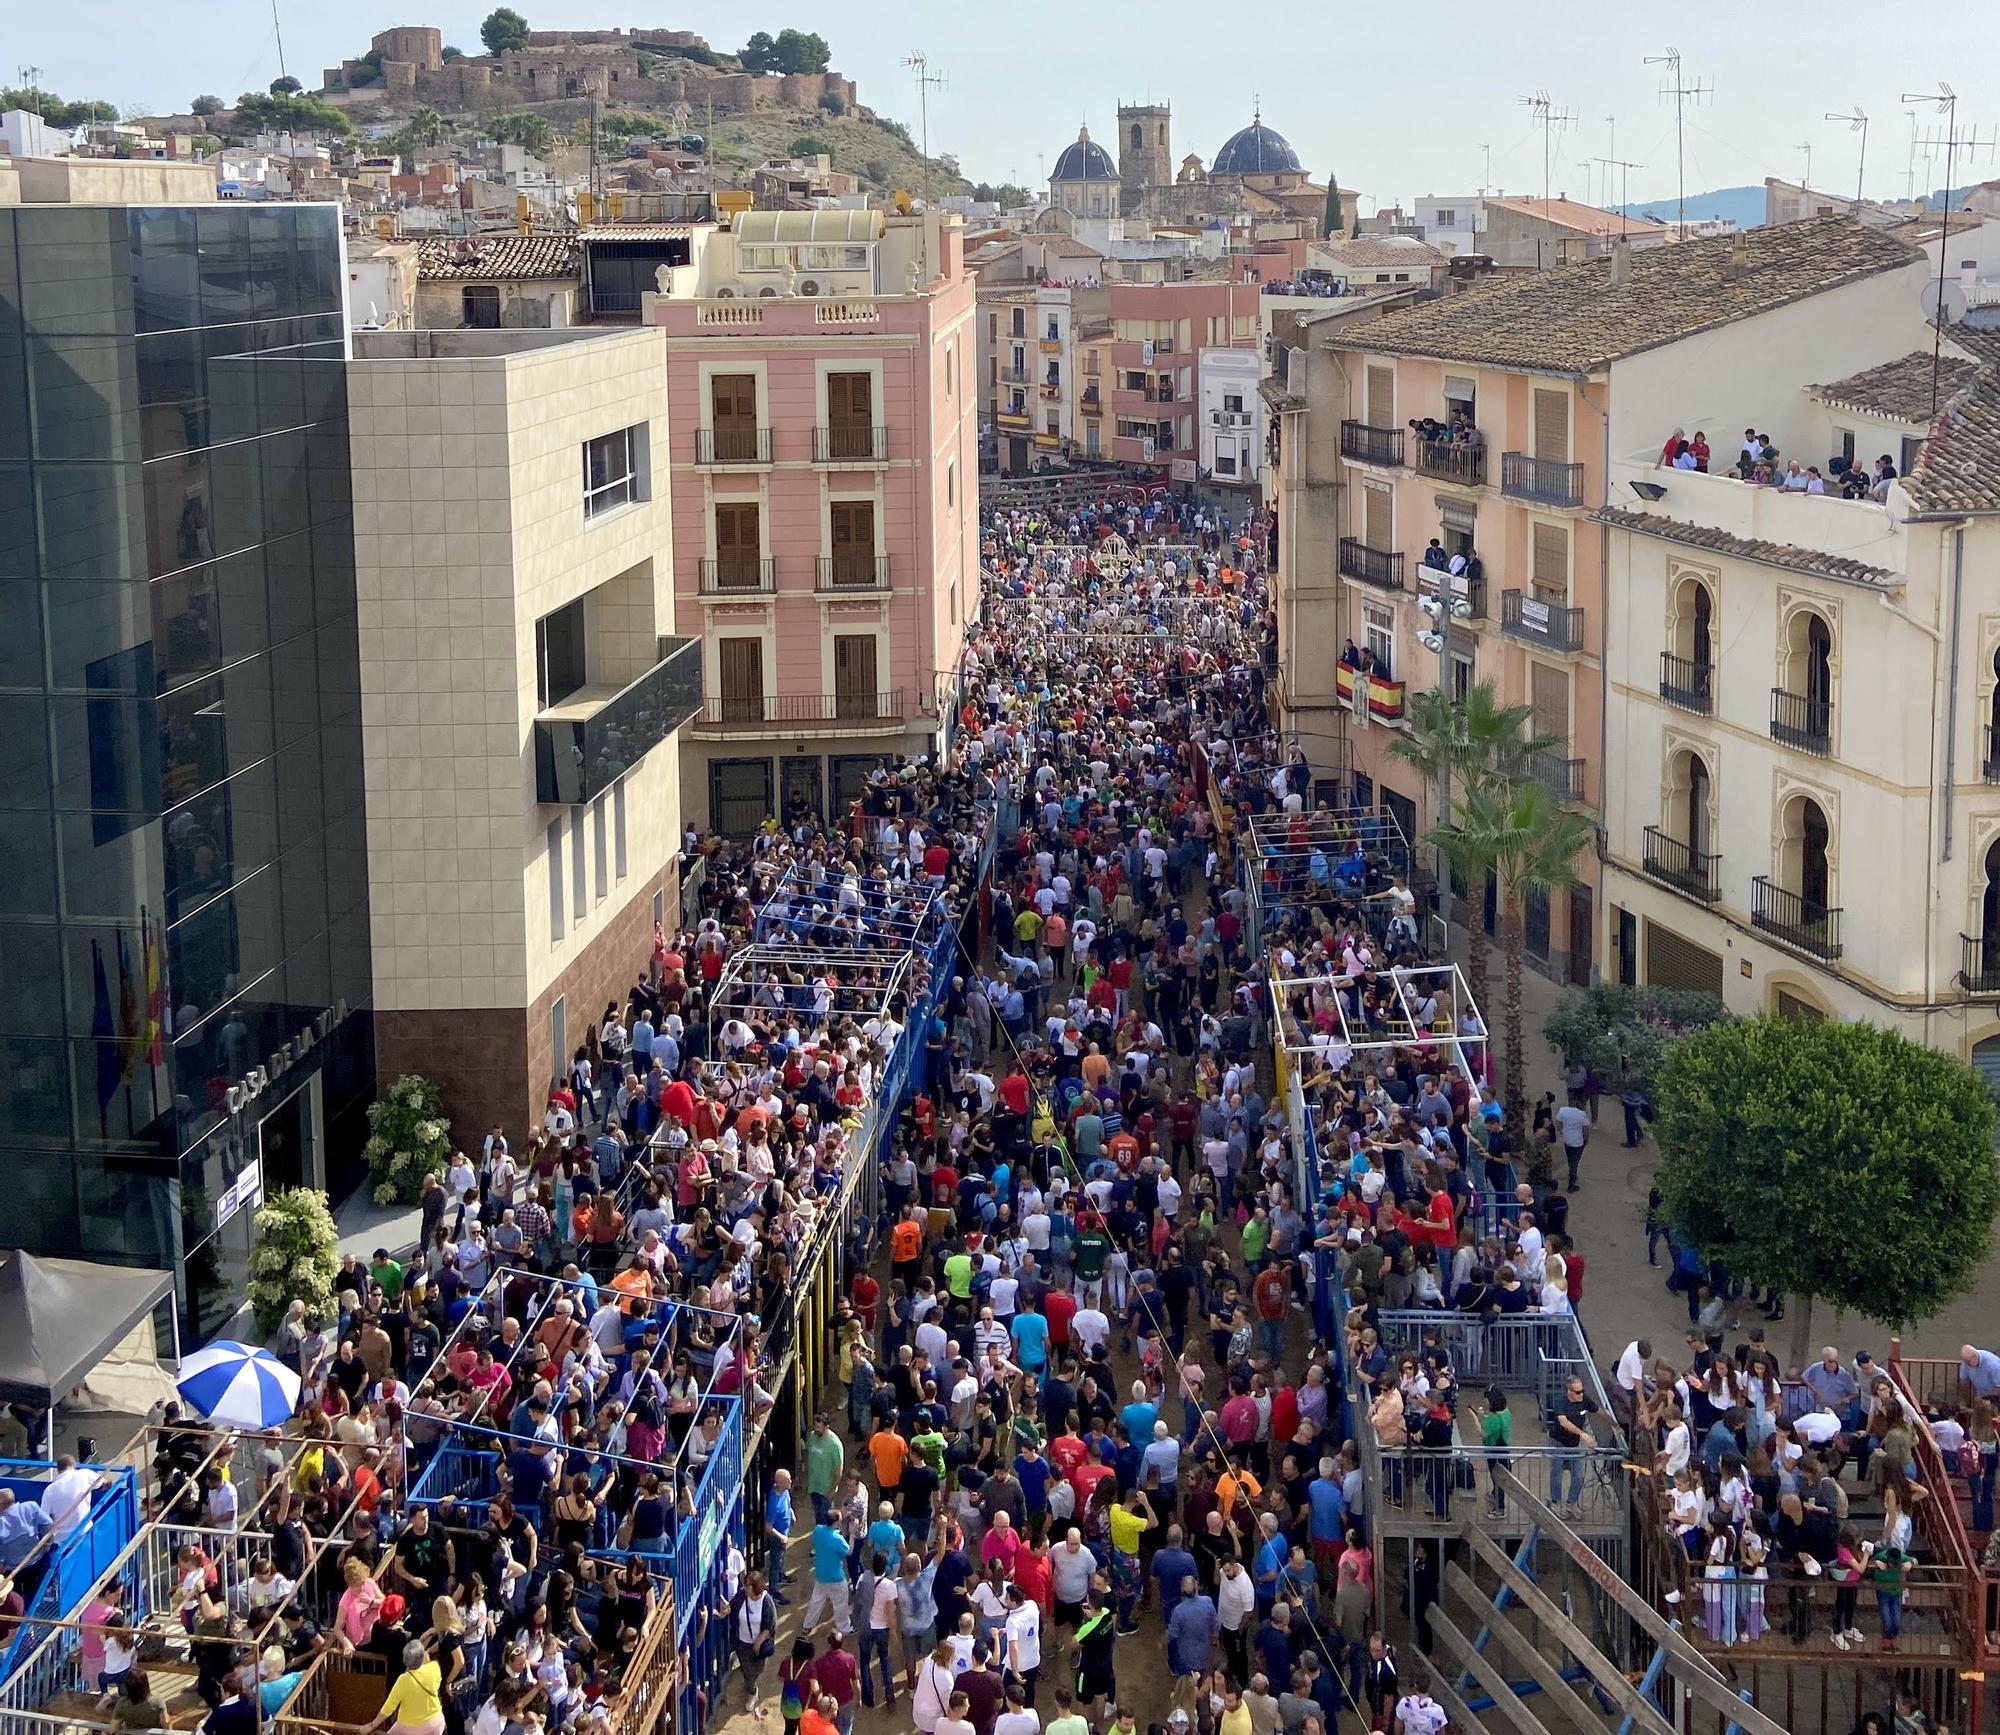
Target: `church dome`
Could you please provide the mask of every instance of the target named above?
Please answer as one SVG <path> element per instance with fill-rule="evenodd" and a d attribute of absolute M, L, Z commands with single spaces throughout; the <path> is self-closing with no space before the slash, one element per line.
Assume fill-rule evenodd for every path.
<path fill-rule="evenodd" d="M 1050 178 L 1052 183 L 1115 181 L 1120 177 L 1112 159 L 1103 147 L 1091 140 L 1086 127 L 1081 127 L 1076 140 L 1059 155 Z"/>
<path fill-rule="evenodd" d="M 1259 115 L 1251 125 L 1230 137 L 1218 152 L 1211 169 L 1212 174 L 1250 175 L 1301 172 L 1301 165 L 1296 153 L 1285 138 L 1274 130 L 1264 126 Z"/>

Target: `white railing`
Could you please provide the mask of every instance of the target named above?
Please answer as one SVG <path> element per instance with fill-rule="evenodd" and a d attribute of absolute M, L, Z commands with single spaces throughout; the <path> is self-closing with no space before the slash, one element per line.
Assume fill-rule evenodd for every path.
<path fill-rule="evenodd" d="M 1963 283 L 1968 307 L 2000 305 L 2000 278 L 1986 278 Z"/>
<path fill-rule="evenodd" d="M 836 300 L 814 302 L 814 316 L 816 325 L 841 324 L 879 323 L 881 316 L 879 308 L 873 300 Z"/>
<path fill-rule="evenodd" d="M 762 320 L 762 306 L 758 301 L 726 300 L 706 300 L 697 304 L 696 323 L 703 326 L 744 328 L 761 326 Z"/>

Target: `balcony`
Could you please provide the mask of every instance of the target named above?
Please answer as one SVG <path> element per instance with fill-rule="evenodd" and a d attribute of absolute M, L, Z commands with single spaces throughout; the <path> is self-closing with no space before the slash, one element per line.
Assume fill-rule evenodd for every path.
<path fill-rule="evenodd" d="M 1039 352 L 1045 354 L 1060 354 L 1063 348 L 1063 343 L 1059 336 L 1046 336 L 1039 341 Z"/>
<path fill-rule="evenodd" d="M 872 593 L 888 592 L 890 585 L 890 558 L 887 554 L 862 553 L 821 556 L 818 561 L 817 589 L 821 594 Z"/>
<path fill-rule="evenodd" d="M 835 424 L 813 428 L 812 461 L 817 464 L 881 464 L 887 461 L 887 427 L 856 424 Z"/>
<path fill-rule="evenodd" d="M 1058 401 L 1061 396 L 1061 387 L 1059 381 L 1044 381 L 1038 389 L 1040 397 L 1046 401 Z"/>
<path fill-rule="evenodd" d="M 771 428 L 742 425 L 723 425 L 710 428 L 698 428 L 695 432 L 695 460 L 698 465 L 715 466 L 741 464 L 758 465 L 771 463 Z"/>
<path fill-rule="evenodd" d="M 775 560 L 744 554 L 727 554 L 712 558 L 702 558 L 698 564 L 699 590 L 700 595 L 743 596 L 769 595 L 775 591 Z"/>
<path fill-rule="evenodd" d="M 1385 467 L 1400 467 L 1404 461 L 1404 429 L 1376 427 L 1358 421 L 1346 420 L 1341 423 L 1341 454 L 1344 458 Z"/>
<path fill-rule="evenodd" d="M 1518 590 L 1503 591 L 1501 626 L 1504 633 L 1553 652 L 1574 653 L 1583 649 L 1584 612 L 1581 608 L 1549 603 Z"/>
<path fill-rule="evenodd" d="M 1003 368 L 999 370 L 998 379 L 1001 384 L 1011 386 L 1025 386 L 1034 383 L 1031 374 L 1024 368 Z"/>
<path fill-rule="evenodd" d="M 1583 466 L 1579 463 L 1568 463 L 1542 459 L 1520 452 L 1503 453 L 1501 489 L 1503 495 L 1536 503 L 1561 507 L 1576 507 L 1583 503 Z"/>
<path fill-rule="evenodd" d="M 1405 588 L 1403 574 L 1404 557 L 1401 553 L 1375 549 L 1354 538 L 1341 538 L 1338 551 L 1338 570 L 1342 575 L 1383 590 L 1401 591 Z"/>
<path fill-rule="evenodd" d="M 1017 407 L 1002 407 L 995 412 L 996 425 L 1002 430 L 1016 432 L 1030 432 L 1033 426 L 1033 413 L 1025 405 Z"/>
<path fill-rule="evenodd" d="M 1810 900 L 1774 884 L 1766 875 L 1753 878 L 1752 926 L 1801 951 L 1825 960 L 1835 960 L 1843 954 L 1840 938 L 1841 909 Z"/>
<path fill-rule="evenodd" d="M 1782 688 L 1772 688 L 1769 733 L 1773 740 L 1821 757 L 1829 756 L 1831 749 L 1831 705 L 1825 698 L 1796 694 Z"/>
<path fill-rule="evenodd" d="M 1336 691 L 1341 702 L 1350 709 L 1354 707 L 1357 682 L 1365 683 L 1367 715 L 1385 722 L 1400 722 L 1404 715 L 1406 696 L 1406 683 L 1376 674 L 1365 676 L 1347 664 L 1336 664 Z"/>
<path fill-rule="evenodd" d="M 1218 409 L 1210 411 L 1210 425 L 1219 428 L 1249 428 L 1253 422 L 1252 414 L 1247 411 L 1234 411 Z"/>
<path fill-rule="evenodd" d="M 1648 876 L 1703 904 L 1712 905 L 1720 901 L 1719 872 L 1720 854 L 1701 851 L 1668 835 L 1660 827 L 1645 827 L 1643 865 Z"/>
<path fill-rule="evenodd" d="M 1699 662 L 1662 652 L 1658 694 L 1664 701 L 1686 711 L 1704 715 L 1712 714 L 1714 671 L 1711 663 Z"/>
<path fill-rule="evenodd" d="M 1102 406 L 1099 386 L 1092 382 L 1083 389 L 1080 399 L 1080 404 L 1083 409 L 1094 413 L 1100 411 Z"/>
<path fill-rule="evenodd" d="M 586 686 L 535 717 L 534 734 L 538 801 L 547 804 L 577 806 L 590 804 L 647 753 L 702 710 L 702 648 L 699 639 L 661 637 L 657 646 L 660 661 L 625 687 Z"/>
<path fill-rule="evenodd" d="M 1533 754 L 1530 759 L 1530 772 L 1558 801 L 1568 804 L 1578 804 L 1584 800 L 1584 761 L 1580 758 L 1569 758 L 1553 751 Z"/>
<path fill-rule="evenodd" d="M 1415 468 L 1422 475 L 1467 487 L 1478 487 L 1486 482 L 1486 451 L 1485 446 L 1459 442 L 1418 440 L 1415 450 Z"/>
<path fill-rule="evenodd" d="M 764 695 L 745 697 L 710 697 L 702 702 L 692 725 L 700 730 L 725 732 L 744 729 L 767 729 L 783 732 L 813 725 L 902 725 L 913 709 L 908 693 L 896 691 L 877 693 L 839 693 Z"/>
<path fill-rule="evenodd" d="M 1419 594 L 1438 595 L 1441 582 L 1447 584 L 1454 603 L 1453 617 L 1457 620 L 1485 621 L 1488 617 L 1486 583 L 1483 576 L 1472 578 L 1462 574 L 1453 578 L 1446 570 L 1420 563 L 1415 568 Z"/>
<path fill-rule="evenodd" d="M 1978 995 L 2000 995 L 2000 934 L 1974 936 L 1961 934 L 1962 963 L 1958 978 L 1960 984 L 1968 993 Z"/>

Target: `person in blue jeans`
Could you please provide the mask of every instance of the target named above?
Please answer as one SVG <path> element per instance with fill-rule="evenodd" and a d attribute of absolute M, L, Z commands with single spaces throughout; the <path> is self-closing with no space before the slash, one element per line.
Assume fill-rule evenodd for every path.
<path fill-rule="evenodd" d="M 1580 1509 L 1584 1487 L 1583 1470 L 1585 1449 L 1594 1442 L 1589 1423 L 1595 1409 L 1586 1396 L 1583 1379 L 1573 1376 L 1567 1382 L 1564 1401 L 1553 1419 L 1550 1432 L 1556 1449 L 1550 1459 L 1550 1505 L 1573 1516 Z"/>
<path fill-rule="evenodd" d="M 879 1549 L 874 1551 L 853 1585 L 853 1616 L 858 1638 L 861 1704 L 871 1709 L 875 1704 L 870 1665 L 879 1658 L 883 1703 L 893 1706 L 896 1698 L 892 1643 L 895 1602 L 894 1582 L 886 1577 L 890 1557 Z"/>

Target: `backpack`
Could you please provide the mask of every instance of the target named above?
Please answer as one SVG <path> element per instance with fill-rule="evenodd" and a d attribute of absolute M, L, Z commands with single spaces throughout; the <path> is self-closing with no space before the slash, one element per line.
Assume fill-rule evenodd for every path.
<path fill-rule="evenodd" d="M 1982 1469 L 1982 1453 L 1978 1442 L 1968 1434 L 1959 1444 L 1956 1455 L 1956 1465 L 1957 1473 L 1970 1479 L 1978 1479 Z"/>

